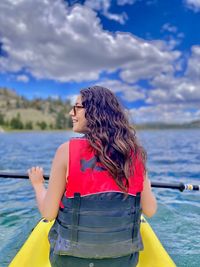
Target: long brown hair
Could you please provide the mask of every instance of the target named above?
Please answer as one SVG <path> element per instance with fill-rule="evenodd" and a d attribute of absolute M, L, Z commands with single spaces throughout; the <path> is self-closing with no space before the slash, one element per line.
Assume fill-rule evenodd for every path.
<path fill-rule="evenodd" d="M 85 115 L 87 122 L 88 132 L 87 130 L 86 136 L 100 161 L 106 168 L 115 180 L 119 187 L 125 192 L 127 192 L 129 185 L 129 177 L 134 175 L 134 161 L 139 158 L 142 162 L 144 166 L 144 171 L 146 170 L 145 166 L 146 160 L 146 153 L 142 146 L 140 146 L 136 137 L 136 130 L 131 126 L 125 113 L 116 96 L 109 89 L 99 86 L 94 86 L 81 90 L 80 92 L 82 100 L 82 104 L 86 110 Z"/>

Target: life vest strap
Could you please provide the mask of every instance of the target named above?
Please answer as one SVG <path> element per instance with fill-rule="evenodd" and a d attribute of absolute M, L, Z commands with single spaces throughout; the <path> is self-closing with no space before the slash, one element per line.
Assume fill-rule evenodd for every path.
<path fill-rule="evenodd" d="M 138 192 L 135 198 L 135 202 L 136 212 L 134 215 L 133 222 L 134 220 L 134 227 L 132 233 L 132 240 L 134 240 L 137 236 L 139 231 L 140 223 L 140 217 L 141 213 L 139 212 L 140 206 L 140 204 L 141 194 L 139 193 Z"/>
<path fill-rule="evenodd" d="M 72 220 L 71 237 L 71 241 L 73 242 L 77 242 L 78 238 L 78 230 L 79 220 L 79 216 L 80 212 L 79 214 L 81 200 L 80 193 L 75 193 L 74 196 L 72 203 Z"/>

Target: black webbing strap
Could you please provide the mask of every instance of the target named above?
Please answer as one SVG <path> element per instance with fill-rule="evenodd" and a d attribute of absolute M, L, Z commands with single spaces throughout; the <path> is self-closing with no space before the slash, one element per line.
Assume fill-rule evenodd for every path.
<path fill-rule="evenodd" d="M 71 241 L 76 242 L 77 242 L 78 238 L 78 233 L 79 217 L 79 213 L 81 200 L 80 193 L 75 193 L 74 196 L 72 206 L 72 222 L 71 237 Z"/>
<path fill-rule="evenodd" d="M 135 199 L 135 211 L 134 222 L 132 232 L 132 240 L 134 240 L 137 236 L 139 228 L 138 224 L 140 219 L 140 193 L 137 193 Z"/>

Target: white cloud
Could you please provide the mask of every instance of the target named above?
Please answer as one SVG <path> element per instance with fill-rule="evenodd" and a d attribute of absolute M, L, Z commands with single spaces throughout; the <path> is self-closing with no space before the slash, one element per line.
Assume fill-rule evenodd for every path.
<path fill-rule="evenodd" d="M 192 81 L 200 85 L 200 44 L 199 46 L 195 45 L 197 46 L 193 46 L 191 50 L 192 50 L 192 52 L 191 56 L 188 61 L 188 67 L 186 72 L 186 76 Z"/>
<path fill-rule="evenodd" d="M 91 0 L 86 0 L 85 3 L 85 5 L 92 9 L 99 11 L 107 12 L 109 9 L 111 5 L 111 0 L 101 0 L 97 1 Z"/>
<path fill-rule="evenodd" d="M 131 118 L 133 122 L 138 123 L 150 123 L 154 122 L 171 123 L 181 123 L 188 122 L 196 120 L 199 120 L 200 114 L 200 110 L 198 106 L 194 112 L 194 105 L 191 104 L 186 106 L 183 104 L 169 104 L 171 105 L 163 104 L 157 104 L 159 105 L 146 106 L 136 109 L 131 109 L 130 112 Z"/>
<path fill-rule="evenodd" d="M 111 0 L 100 0 L 96 1 L 92 0 L 86 0 L 84 4 L 86 6 L 96 11 L 101 12 L 101 14 L 108 18 L 108 19 L 113 20 L 120 23 L 120 24 L 124 24 L 127 19 L 127 16 L 125 12 L 123 12 L 120 14 L 115 14 L 110 12 L 109 10 L 111 6 Z M 125 2 L 131 2 L 127 0 L 126 0 L 124 1 L 123 5 L 127 4 Z M 120 2 L 119 5 L 121 4 Z"/>
<path fill-rule="evenodd" d="M 200 10 L 200 0 L 185 0 L 186 6 L 191 9 L 195 12 L 199 12 Z"/>
<path fill-rule="evenodd" d="M 70 102 L 73 106 L 74 105 L 78 96 L 78 94 L 71 94 L 73 95 L 68 95 L 66 99 L 70 100 Z"/>
<path fill-rule="evenodd" d="M 148 97 L 146 101 L 148 103 L 158 103 L 156 104 L 163 103 L 169 103 L 167 104 L 176 103 L 186 103 L 200 101 L 200 89 L 198 85 L 191 84 L 188 81 L 178 80 L 175 82 L 169 82 L 167 90 L 165 90 L 162 88 L 157 88 L 153 90 L 150 91 Z M 171 89 L 170 85 L 172 85 Z"/>
<path fill-rule="evenodd" d="M 144 90 L 136 85 L 135 86 L 127 84 L 118 80 L 105 80 L 97 84 L 99 85 L 110 89 L 115 93 L 121 93 L 122 95 L 121 97 L 122 99 L 128 101 L 126 102 L 131 102 L 139 100 L 144 100 L 145 98 L 145 94 Z"/>
<path fill-rule="evenodd" d="M 200 102 L 200 46 L 193 46 L 191 53 L 186 62 L 187 68 L 183 71 L 181 62 L 182 56 L 179 51 L 174 49 L 177 40 L 184 37 L 170 24 L 163 26 L 171 33 L 177 34 L 177 38 L 172 39 L 171 43 L 158 40 L 149 42 L 136 37 L 132 34 L 119 32 L 114 33 L 104 30 L 95 10 L 103 10 L 109 13 L 111 0 L 99 1 L 87 1 L 87 6 L 77 5 L 70 7 L 63 0 L 1 0 L 0 5 L 0 23 L 1 27 L 0 40 L 5 56 L 0 58 L 0 72 L 18 73 L 23 70 L 37 79 L 50 79 L 63 82 L 74 81 L 78 82 L 99 80 L 102 85 L 110 88 L 115 92 L 121 92 L 122 98 L 127 101 L 134 101 L 141 100 L 153 106 L 134 110 L 144 120 L 160 119 L 165 120 L 180 118 L 193 119 L 199 117 L 199 108 L 195 107 L 195 113 L 184 109 L 188 103 L 195 105 Z M 100 80 L 100 74 L 118 72 L 121 81 Z M 146 80 L 152 89 L 141 88 L 137 83 L 141 80 Z M 19 74 L 17 80 L 26 81 L 26 76 Z M 177 71 L 182 72 L 180 76 L 176 76 Z M 97 6 L 89 8 L 89 3 Z M 127 4 L 132 1 L 122 1 Z M 73 100 L 77 96 L 70 96 Z M 173 108 L 177 110 L 173 114 Z"/>
<path fill-rule="evenodd" d="M 137 0 L 117 0 L 117 4 L 122 6 L 125 5 L 129 4 L 130 5 L 134 4 Z"/>
<path fill-rule="evenodd" d="M 185 36 L 182 32 L 178 32 L 178 28 L 170 23 L 166 23 L 162 26 L 161 31 L 163 34 L 164 32 L 164 38 L 167 42 L 170 49 L 172 50 L 180 44 Z"/>
<path fill-rule="evenodd" d="M 96 1 L 92 0 L 86 0 L 84 4 L 86 6 L 92 9 L 101 13 L 102 15 L 111 20 L 113 20 L 121 24 L 125 24 L 125 23 L 128 18 L 127 14 L 124 12 L 120 13 L 114 13 L 110 12 L 111 4 L 112 4 L 112 0 L 100 0 Z M 137 0 L 117 0 L 115 4 L 119 6 L 129 5 L 133 5 Z"/>
<path fill-rule="evenodd" d="M 174 33 L 176 33 L 178 29 L 176 28 L 178 27 L 174 26 L 169 23 L 165 23 L 162 28 L 162 31 L 166 31 Z"/>
<path fill-rule="evenodd" d="M 161 74 L 155 75 L 150 84 L 155 88 L 148 93 L 147 103 L 192 103 L 200 102 L 200 46 L 193 46 L 191 55 L 187 63 L 187 67 L 185 71 L 182 76 L 176 76 L 172 73 Z M 178 67 L 180 71 L 180 66 L 178 66 Z"/>
<path fill-rule="evenodd" d="M 86 6 L 76 5 L 71 8 L 65 5 L 63 1 L 44 0 L 26 1 L 17 2 L 13 4 L 7 0 L 2 0 L 0 3 L 1 17 L 0 15 L 1 33 L 1 39 L 3 49 L 9 56 L 0 59 L 0 68 L 4 71 L 16 72 L 24 69 L 33 76 L 39 79 L 51 79 L 63 82 L 70 81 L 97 80 L 102 71 L 113 72 L 121 68 L 121 77 L 126 81 L 135 81 L 142 78 L 150 78 L 158 72 L 172 71 L 172 62 L 179 56 L 178 52 L 169 51 L 163 42 L 147 42 L 138 38 L 131 34 L 118 32 L 114 34 L 110 32 L 103 30 L 96 13 Z"/>
<path fill-rule="evenodd" d="M 29 77 L 25 75 L 18 75 L 17 77 L 17 81 L 26 82 L 28 82 L 29 81 Z"/>
<path fill-rule="evenodd" d="M 141 40 L 141 41 L 130 40 L 130 44 L 133 48 L 133 52 L 131 56 L 132 60 L 127 63 L 126 67 L 122 70 L 120 75 L 123 80 L 127 82 L 135 82 L 141 79 L 151 79 L 159 73 L 172 73 L 174 70 L 173 62 L 180 57 L 180 53 L 177 51 L 168 51 L 164 46 L 162 47 L 160 42 L 156 43 L 145 42 Z"/>

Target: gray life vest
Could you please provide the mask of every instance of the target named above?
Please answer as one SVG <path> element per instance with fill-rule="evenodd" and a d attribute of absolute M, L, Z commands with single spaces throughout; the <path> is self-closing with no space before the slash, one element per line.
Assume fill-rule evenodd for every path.
<path fill-rule="evenodd" d="M 104 193 L 100 193 L 87 196 L 81 197 L 79 193 L 75 193 L 73 198 L 68 198 L 63 195 L 62 202 L 65 208 L 60 208 L 56 220 L 49 233 L 49 239 L 51 250 L 54 254 L 67 255 L 84 258 L 94 258 L 98 259 L 107 258 L 115 258 L 131 254 L 139 251 L 143 249 L 140 233 L 140 219 L 141 215 L 140 196 L 140 192 L 136 196 L 128 195 L 126 198 L 123 193 L 109 192 Z"/>

